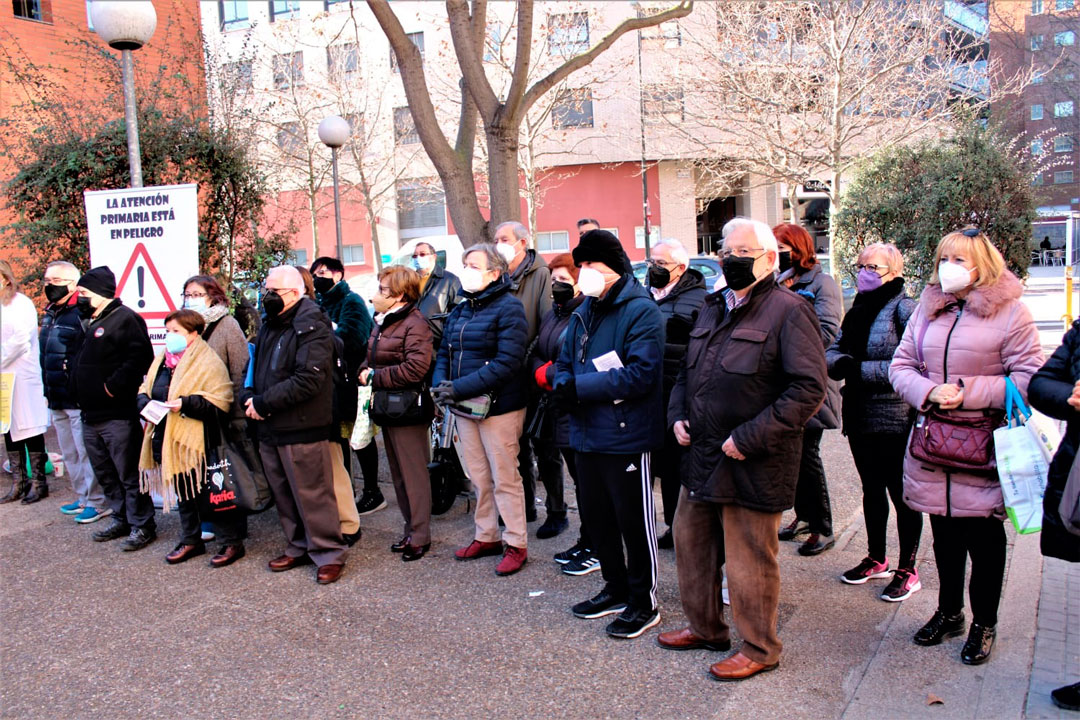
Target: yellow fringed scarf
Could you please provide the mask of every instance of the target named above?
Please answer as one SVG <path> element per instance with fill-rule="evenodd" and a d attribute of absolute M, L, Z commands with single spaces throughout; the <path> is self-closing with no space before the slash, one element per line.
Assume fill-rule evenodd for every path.
<path fill-rule="evenodd" d="M 139 463 L 141 492 L 158 492 L 163 499 L 163 511 L 168 513 L 172 505 L 172 494 L 167 487 L 181 481 L 186 482 L 186 488 L 175 487 L 177 494 L 192 499 L 206 483 L 204 425 L 202 421 L 171 412 L 161 422 L 165 423 L 161 466 L 156 465 L 153 458 L 152 439 L 155 426 L 148 424 L 145 430 Z M 187 348 L 173 372 L 167 396 L 169 401 L 192 395 L 200 395 L 224 412 L 229 412 L 233 397 L 233 390 L 228 370 L 218 355 L 200 338 L 195 338 Z M 164 358 L 164 351 L 153 360 L 140 391 L 152 398 L 152 387 Z"/>

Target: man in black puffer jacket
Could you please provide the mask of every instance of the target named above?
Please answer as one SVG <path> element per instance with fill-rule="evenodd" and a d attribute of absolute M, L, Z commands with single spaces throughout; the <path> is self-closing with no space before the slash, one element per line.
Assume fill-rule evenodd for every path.
<path fill-rule="evenodd" d="M 103 542 L 127 536 L 122 548 L 129 552 L 143 548 L 157 538 L 153 504 L 149 495 L 140 491 L 138 463 L 143 435 L 136 404 L 138 389 L 153 358 L 153 351 L 144 319 L 115 297 L 115 277 L 109 267 L 101 266 L 89 271 L 79 279 L 77 307 L 83 319 L 90 320 L 75 366 L 73 384 L 81 412 L 85 447 L 96 477 L 108 499 L 113 516 L 112 525 L 92 535 L 95 541 Z"/>
<path fill-rule="evenodd" d="M 75 362 L 84 340 L 85 333 L 78 310 L 76 286 L 80 273 L 74 265 L 65 261 L 55 261 L 48 265 L 44 274 L 45 294 L 50 304 L 45 308 L 39 332 L 40 362 L 45 393 L 66 470 L 78 499 L 60 507 L 62 513 L 74 516 L 75 521 L 82 524 L 93 522 L 111 514 L 103 492 L 95 476 L 84 444 L 81 414 L 77 400 L 71 390 Z"/>
<path fill-rule="evenodd" d="M 690 331 L 695 323 L 707 293 L 704 278 L 699 271 L 689 268 L 689 253 L 677 239 L 664 238 L 652 250 L 647 279 L 650 292 L 660 308 L 665 324 L 665 341 L 663 367 L 663 407 L 667 407 L 682 362 L 686 354 Z M 652 470 L 661 483 L 664 519 L 669 528 L 657 541 L 659 548 L 673 549 L 672 527 L 681 486 L 680 465 L 685 452 L 676 440 L 672 429 L 668 428 L 665 433 L 663 449 L 654 455 Z"/>
<path fill-rule="evenodd" d="M 284 553 L 268 563 L 271 571 L 280 572 L 313 562 L 318 565 L 317 580 L 321 585 L 337 581 L 343 569 L 346 546 L 340 530 L 329 442 L 334 388 L 332 378 L 334 357 L 331 330 L 317 304 L 304 296 L 304 281 L 294 266 L 273 267 L 267 277 L 262 302 L 267 318 L 257 335 L 252 384 L 240 394 L 248 417 L 257 422 L 260 441 L 260 453 L 288 545 Z"/>

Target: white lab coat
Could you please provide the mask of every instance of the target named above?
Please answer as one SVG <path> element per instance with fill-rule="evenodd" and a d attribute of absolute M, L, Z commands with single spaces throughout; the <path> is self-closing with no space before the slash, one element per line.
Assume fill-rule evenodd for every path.
<path fill-rule="evenodd" d="M 43 387 L 39 353 L 37 311 L 32 301 L 25 295 L 17 293 L 7 305 L 0 304 L 0 372 L 15 374 L 10 432 L 12 440 L 18 441 L 44 433 L 49 424 L 49 413 Z"/>

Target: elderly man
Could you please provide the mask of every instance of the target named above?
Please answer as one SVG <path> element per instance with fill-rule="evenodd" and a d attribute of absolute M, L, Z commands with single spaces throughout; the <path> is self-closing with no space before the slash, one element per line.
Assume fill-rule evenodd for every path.
<path fill-rule="evenodd" d="M 62 513 L 73 516 L 77 523 L 91 523 L 112 514 L 91 466 L 84 442 L 81 415 L 76 397 L 71 390 L 72 376 L 85 334 L 77 304 L 77 282 L 81 274 L 75 265 L 65 261 L 55 261 L 48 264 L 44 274 L 44 293 L 48 302 L 42 318 L 39 334 L 40 362 L 45 393 L 64 463 L 77 500 L 59 507 Z"/>
<path fill-rule="evenodd" d="M 93 541 L 104 542 L 127 536 L 121 548 L 126 551 L 138 551 L 156 539 L 154 509 L 150 496 L 140 491 L 138 464 L 143 434 L 136 403 L 138 389 L 153 358 L 153 351 L 144 319 L 115 297 L 116 278 L 108 267 L 100 266 L 90 270 L 79 278 L 77 308 L 81 318 L 87 322 L 83 343 L 75 364 L 73 385 L 81 413 L 84 445 L 94 473 L 108 499 L 113 518 L 111 525 L 93 534 Z"/>
<path fill-rule="evenodd" d="M 665 320 L 665 343 L 663 369 L 663 403 L 666 408 L 687 348 L 689 333 L 695 322 L 707 292 L 703 276 L 699 271 L 689 268 L 689 254 L 680 241 L 672 238 L 663 238 L 653 248 L 648 265 L 647 282 L 651 293 L 658 305 Z M 675 438 L 672 430 L 667 428 L 663 450 L 654 457 L 653 470 L 661 484 L 664 519 L 669 529 L 658 539 L 658 548 L 673 548 L 672 527 L 681 486 L 680 465 L 684 451 Z"/>
<path fill-rule="evenodd" d="M 341 576 L 347 547 L 341 534 L 334 487 L 329 435 L 332 422 L 333 378 L 333 338 L 317 304 L 304 296 L 304 282 L 299 272 L 289 265 L 272 268 L 266 279 L 262 303 L 267 319 L 257 334 L 252 384 L 241 393 L 247 416 L 257 422 L 261 457 L 288 544 L 283 554 L 268 563 L 271 571 L 281 572 L 314 562 L 318 566 L 317 581 L 321 584 L 333 583 Z"/>
<path fill-rule="evenodd" d="M 778 530 L 782 512 L 793 505 L 803 428 L 825 398 L 827 375 L 818 322 L 809 303 L 773 281 L 778 262 L 777 242 L 768 225 L 738 217 L 725 225 L 722 257 L 727 289 L 708 296 L 689 338 L 689 347 L 669 404 L 668 419 L 679 442 L 689 448 L 674 527 L 679 588 L 689 627 L 659 634 L 658 643 L 668 649 L 706 648 L 718 651 L 730 649 L 730 634 L 721 603 L 721 566 L 726 564 L 732 613 L 738 634 L 745 641 L 739 652 L 709 667 L 711 675 L 718 680 L 740 680 L 777 667 L 782 646 L 777 634 L 779 591 Z"/>
<path fill-rule="evenodd" d="M 440 345 L 445 321 L 450 312 L 460 299 L 461 285 L 459 278 L 442 267 L 438 264 L 436 249 L 430 243 L 420 242 L 414 246 L 411 265 L 421 277 L 421 294 L 416 306 L 427 321 L 432 331 L 434 345 L 437 350 Z"/>

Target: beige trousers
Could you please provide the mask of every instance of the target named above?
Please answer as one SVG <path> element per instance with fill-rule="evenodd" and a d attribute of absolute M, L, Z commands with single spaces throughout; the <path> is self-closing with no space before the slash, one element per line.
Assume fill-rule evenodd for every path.
<path fill-rule="evenodd" d="M 352 480 L 345 467 L 343 454 L 340 445 L 336 442 L 329 442 L 333 471 L 333 484 L 340 521 L 340 528 L 343 535 L 355 534 L 360 528 L 358 511 L 356 505 Z"/>
<path fill-rule="evenodd" d="M 476 492 L 475 539 L 484 542 L 497 542 L 499 538 L 498 517 L 502 516 L 505 526 L 502 538 L 508 545 L 523 549 L 527 547 L 524 491 L 517 463 L 519 444 L 526 412 L 525 408 L 477 421 L 457 416 L 456 424 L 465 463 Z"/>

